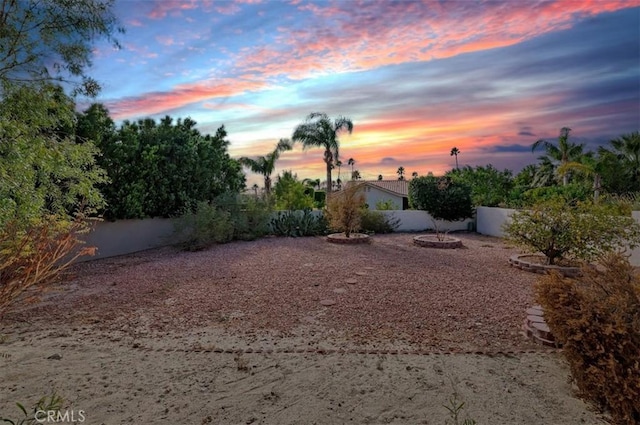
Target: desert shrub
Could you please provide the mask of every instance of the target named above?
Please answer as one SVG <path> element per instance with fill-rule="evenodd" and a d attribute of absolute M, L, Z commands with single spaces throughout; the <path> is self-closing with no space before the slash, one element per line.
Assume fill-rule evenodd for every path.
<path fill-rule="evenodd" d="M 434 219 L 434 226 L 437 234 L 439 234 L 439 229 L 436 220 L 457 221 L 472 217 L 473 215 L 473 209 L 471 197 L 471 190 L 469 186 L 463 183 L 455 181 L 448 177 L 423 176 L 413 179 L 409 184 L 409 202 L 411 207 L 417 209 L 427 211 Z"/>
<path fill-rule="evenodd" d="M 565 259 L 579 261 L 591 261 L 606 253 L 628 246 L 632 248 L 640 244 L 640 227 L 630 215 L 630 211 L 614 203 L 606 203 L 595 204 L 589 201 L 569 204 L 562 196 L 538 203 L 530 208 L 515 212 L 503 227 L 508 240 L 530 252 L 540 252 L 546 256 L 548 264 L 555 264 L 558 260 Z"/>
<path fill-rule="evenodd" d="M 267 200 L 259 199 L 249 196 L 241 196 L 234 193 L 226 193 L 214 199 L 214 204 L 219 208 L 228 213 L 233 225 L 233 240 L 254 240 L 269 233 L 269 220 L 271 216 L 271 209 Z"/>
<path fill-rule="evenodd" d="M 557 340 L 563 344 L 563 352 L 569 364 L 573 378 L 583 396 L 609 410 L 616 424 L 640 424 L 640 278 L 626 258 L 618 254 L 610 254 L 603 259 L 600 268 L 585 267 L 579 279 L 567 279 L 554 274 L 541 278 L 536 287 L 536 295 L 545 312 L 545 319 Z"/>
<path fill-rule="evenodd" d="M 248 196 L 244 197 L 231 193 L 226 193 L 219 196 L 212 202 L 199 202 L 194 212 L 188 211 L 177 220 L 175 226 L 175 234 L 184 249 L 191 251 L 205 249 L 215 244 L 227 243 L 233 240 L 253 240 L 269 233 L 269 220 L 271 211 L 266 201 Z"/>
<path fill-rule="evenodd" d="M 314 207 L 314 200 L 313 193 L 309 193 L 309 189 L 304 184 L 297 179 L 297 176 L 290 171 L 284 171 L 277 179 L 274 189 L 276 201 L 276 209 L 281 210 L 301 210 Z"/>
<path fill-rule="evenodd" d="M 311 236 L 326 234 L 327 228 L 327 224 L 322 214 L 314 215 L 310 209 L 306 209 L 301 211 L 284 211 L 278 212 L 277 216 L 271 219 L 271 232 L 277 236 L 288 236 L 292 237 Z"/>
<path fill-rule="evenodd" d="M 392 233 L 399 226 L 400 220 L 394 216 L 390 216 L 374 210 L 373 211 L 365 208 L 361 212 L 361 225 L 360 223 L 361 230 L 367 233 L 374 233 L 381 234 Z"/>
<path fill-rule="evenodd" d="M 7 222 L 0 232 L 0 315 L 8 309 L 11 305 L 19 300 L 23 303 L 33 300 L 50 284 L 55 281 L 59 274 L 65 269 L 76 259 L 81 256 L 94 254 L 96 248 L 90 247 L 83 247 L 80 238 L 82 233 L 88 232 L 89 228 L 86 222 L 80 218 L 74 221 L 68 221 L 56 216 L 48 216 L 27 226 L 15 221 Z"/>
<path fill-rule="evenodd" d="M 333 193 L 330 197 L 327 203 L 326 216 L 331 229 L 338 232 L 344 232 L 346 237 L 349 238 L 351 233 L 359 231 L 361 227 L 361 217 L 363 208 L 365 204 L 365 197 L 361 190 L 360 184 L 353 183 L 349 185 L 343 190 L 337 193 Z"/>
<path fill-rule="evenodd" d="M 233 238 L 234 231 L 233 224 L 230 213 L 209 202 L 200 202 L 197 206 L 195 212 L 188 212 L 181 216 L 176 222 L 176 231 L 184 249 L 193 251 L 205 249 L 217 243 L 225 243 L 230 242 Z"/>

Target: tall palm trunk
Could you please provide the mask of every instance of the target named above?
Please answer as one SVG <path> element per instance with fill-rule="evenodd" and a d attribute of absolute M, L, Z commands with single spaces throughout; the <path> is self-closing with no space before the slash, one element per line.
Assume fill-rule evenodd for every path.
<path fill-rule="evenodd" d="M 329 151 L 325 151 L 326 174 L 327 182 L 327 194 L 326 192 L 327 200 L 332 190 L 332 175 L 331 171 L 332 161 L 329 159 L 332 157 L 332 153 Z"/>

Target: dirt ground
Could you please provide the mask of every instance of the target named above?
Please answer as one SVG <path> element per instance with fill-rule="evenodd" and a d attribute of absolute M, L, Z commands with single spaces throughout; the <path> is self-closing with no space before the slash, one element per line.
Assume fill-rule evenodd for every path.
<path fill-rule="evenodd" d="M 434 250 L 411 245 L 412 234 L 377 235 L 373 244 L 365 246 L 335 246 L 319 238 L 271 239 L 220 246 L 199 253 L 183 253 L 170 248 L 81 264 L 73 268 L 67 278 L 39 304 L 8 314 L 0 324 L 0 417 L 19 418 L 16 401 L 29 406 L 53 391 L 64 397 L 68 423 L 105 424 L 147 423 L 152 424 L 438 424 L 453 423 L 451 398 L 464 403 L 459 419 L 472 418 L 479 424 L 601 424 L 603 419 L 573 394 L 561 353 L 533 345 L 520 332 L 525 309 L 534 303 L 532 288 L 536 276 L 508 267 L 507 258 L 514 252 L 499 239 L 463 234 L 464 250 Z"/>

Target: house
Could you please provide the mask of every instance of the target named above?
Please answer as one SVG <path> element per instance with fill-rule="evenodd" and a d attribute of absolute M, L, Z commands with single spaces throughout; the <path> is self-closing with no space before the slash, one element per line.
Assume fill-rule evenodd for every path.
<path fill-rule="evenodd" d="M 408 186 L 409 182 L 406 180 L 374 180 L 370 181 L 357 181 L 357 184 L 361 185 L 364 191 L 366 202 L 370 210 L 375 210 L 378 203 L 391 202 L 394 206 L 390 209 L 402 210 L 409 209 L 408 196 Z M 349 182 L 346 184 L 351 184 L 354 182 Z"/>

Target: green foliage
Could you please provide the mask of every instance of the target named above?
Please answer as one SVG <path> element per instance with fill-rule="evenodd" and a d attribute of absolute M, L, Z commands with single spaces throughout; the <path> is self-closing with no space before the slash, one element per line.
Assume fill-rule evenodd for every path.
<path fill-rule="evenodd" d="M 90 109 L 79 117 L 79 127 L 88 132 L 79 137 L 95 137 L 102 152 L 99 163 L 107 172 L 112 183 L 100 186 L 108 203 L 104 214 L 107 219 L 117 219 L 176 216 L 186 209 L 193 210 L 198 202 L 211 200 L 225 192 L 239 192 L 245 187 L 245 179 L 238 161 L 231 159 L 227 151 L 229 143 L 226 139 L 227 134 L 223 126 L 219 128 L 214 136 L 201 134 L 195 127 L 196 122 L 188 118 L 175 121 L 167 116 L 158 123 L 151 119 L 140 120 L 134 123 L 126 121 L 114 132 L 110 132 L 110 124 L 104 108 Z"/>
<path fill-rule="evenodd" d="M 176 223 L 176 230 L 185 250 L 194 251 L 205 249 L 215 244 L 225 243 L 230 242 L 233 238 L 234 231 L 233 224 L 230 213 L 209 202 L 202 201 L 198 203 L 195 212 L 190 212 L 183 215 Z"/>
<path fill-rule="evenodd" d="M 301 182 L 297 178 L 291 171 L 284 171 L 282 175 L 278 177 L 274 189 L 276 200 L 276 209 L 281 210 L 302 210 L 308 208 L 310 209 L 314 207 L 314 199 L 309 192 L 307 187 Z"/>
<path fill-rule="evenodd" d="M 0 103 L 0 138 L 3 142 L 0 146 L 0 225 L 15 220 L 22 224 L 25 228 L 45 215 L 55 215 L 68 220 L 74 212 L 91 213 L 103 205 L 103 199 L 96 186 L 107 182 L 104 171 L 96 165 L 97 148 L 89 141 L 79 144 L 73 135 L 75 122 L 74 103 L 59 87 L 42 85 L 34 88 L 26 86 L 7 88 Z"/>
<path fill-rule="evenodd" d="M 570 183 L 563 186 L 551 186 L 534 188 L 522 193 L 521 200 L 521 205 L 526 206 L 530 206 L 542 202 L 554 199 L 559 198 L 570 204 L 574 204 L 577 202 L 583 202 L 587 201 L 593 197 L 592 189 L 585 185 L 574 183 Z"/>
<path fill-rule="evenodd" d="M 59 412 L 63 405 L 64 401 L 65 400 L 54 392 L 49 396 L 45 396 L 36 402 L 30 413 L 21 403 L 16 403 L 17 408 L 21 411 L 22 419 L 11 419 L 0 416 L 0 421 L 12 425 L 34 425 L 42 423 L 46 420 L 46 416 L 43 415 L 42 412 Z"/>
<path fill-rule="evenodd" d="M 318 209 L 323 209 L 326 205 L 326 192 L 317 190 L 314 193 L 314 207 Z"/>
<path fill-rule="evenodd" d="M 361 227 L 362 212 L 365 207 L 365 197 L 361 190 L 361 184 L 353 183 L 340 192 L 330 196 L 327 203 L 326 216 L 331 229 L 338 232 L 344 232 L 346 237 L 349 238 L 351 233 L 359 231 Z"/>
<path fill-rule="evenodd" d="M 473 211 L 471 196 L 471 188 L 463 183 L 455 181 L 450 177 L 423 176 L 411 180 L 409 184 L 409 202 L 412 208 L 426 211 L 436 220 L 457 221 L 472 217 Z"/>
<path fill-rule="evenodd" d="M 513 187 L 513 179 L 512 172 L 508 170 L 499 171 L 490 164 L 486 166 L 478 166 L 475 168 L 468 166 L 458 169 L 451 170 L 445 174 L 455 181 L 467 185 L 471 190 L 472 205 L 493 207 L 503 205 Z"/>
<path fill-rule="evenodd" d="M 315 214 L 309 209 L 305 209 L 301 211 L 284 211 L 278 212 L 277 216 L 271 220 L 271 232 L 277 236 L 299 237 L 304 236 L 313 236 L 322 235 L 327 233 L 327 223 L 322 214 Z"/>
<path fill-rule="evenodd" d="M 362 231 L 366 233 L 381 234 L 392 233 L 397 229 L 400 223 L 400 220 L 392 215 L 388 215 L 374 210 L 370 210 L 364 207 L 361 212 L 361 222 L 360 226 Z"/>
<path fill-rule="evenodd" d="M 394 201 L 389 199 L 388 200 L 380 201 L 376 202 L 376 210 L 397 210 L 398 208 Z"/>
<path fill-rule="evenodd" d="M 17 83 L 31 85 L 35 82 L 71 82 L 77 92 L 94 96 L 101 88 L 96 81 L 87 76 L 85 71 L 91 66 L 91 58 L 93 47 L 100 39 L 107 39 L 114 47 L 120 47 L 113 35 L 117 32 L 123 32 L 113 11 L 113 0 L 50 0 L 46 1 L 29 0 L 5 1 L 0 3 L 0 84 Z"/>
<path fill-rule="evenodd" d="M 614 251 L 628 245 L 632 248 L 640 244 L 640 227 L 630 215 L 628 211 L 616 204 L 595 203 L 588 201 L 571 204 L 561 197 L 556 197 L 536 204 L 529 208 L 515 212 L 504 226 L 504 231 L 511 242 L 532 252 L 542 252 L 547 258 L 548 264 L 554 264 L 560 259 L 592 261 L 609 252 Z"/>
<path fill-rule="evenodd" d="M 241 197 L 234 193 L 227 193 L 218 197 L 212 202 L 199 202 L 194 212 L 188 212 L 182 215 L 176 222 L 176 232 L 184 248 L 192 251 L 205 249 L 215 244 L 227 243 L 233 240 L 253 240 L 267 234 L 269 230 L 268 226 L 270 214 L 270 210 L 265 202 L 251 197 Z"/>
<path fill-rule="evenodd" d="M 600 268 L 585 267 L 581 277 L 576 279 L 564 279 L 558 274 L 544 276 L 536 286 L 536 295 L 545 312 L 545 318 L 555 337 L 563 346 L 563 352 L 569 364 L 572 376 L 582 395 L 610 412 L 614 423 L 631 425 L 640 423 L 640 363 L 637 356 L 640 351 L 640 278 L 627 259 L 620 255 L 609 255 L 602 259 Z"/>

